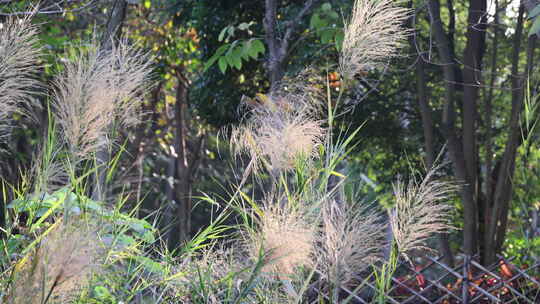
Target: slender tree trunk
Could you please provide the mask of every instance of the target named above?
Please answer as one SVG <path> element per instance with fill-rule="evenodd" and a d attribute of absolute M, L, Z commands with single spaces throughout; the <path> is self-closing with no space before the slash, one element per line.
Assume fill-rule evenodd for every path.
<path fill-rule="evenodd" d="M 500 199 L 503 206 L 500 219 L 500 224 L 497 228 L 495 237 L 496 241 L 495 248 L 495 252 L 500 252 L 504 242 L 507 229 L 508 214 L 513 192 L 513 179 L 515 171 L 515 163 L 517 156 L 517 148 L 521 145 L 522 133 L 521 123 L 518 120 L 519 127 L 515 128 L 519 131 L 515 132 L 518 133 L 515 140 L 512 144 L 516 147 L 513 150 L 513 157 L 508 167 L 507 183 L 504 183 L 503 194 Z M 526 88 L 525 82 L 533 68 L 534 62 L 534 49 L 535 51 L 537 37 L 534 35 L 529 37 L 527 49 L 527 65 L 523 76 L 521 79 L 521 85 L 520 89 L 521 93 L 520 100 L 521 98 L 521 107 L 523 107 L 524 97 L 524 91 Z"/>
<path fill-rule="evenodd" d="M 173 248 L 186 241 L 189 240 L 191 231 L 191 211 L 192 205 L 191 201 L 192 191 L 192 184 L 190 172 L 190 164 L 188 163 L 187 138 L 186 116 L 188 92 L 187 86 L 179 76 L 179 81 L 176 93 L 175 118 L 177 137 L 177 142 L 176 151 L 178 155 L 176 159 L 176 176 L 179 182 L 174 186 L 175 198 L 177 204 L 176 209 L 175 227 L 171 234 L 170 245 Z"/>
<path fill-rule="evenodd" d="M 490 263 L 494 261 L 496 256 L 498 243 L 502 244 L 502 240 L 497 239 L 499 227 L 506 224 L 508 205 L 511 197 L 512 185 L 512 179 L 514 170 L 516 153 L 519 145 L 520 129 L 520 115 L 523 103 L 523 83 L 519 74 L 519 60 L 521 49 L 521 41 L 523 33 L 524 10 L 524 6 L 520 5 L 516 30 L 514 36 L 512 63 L 512 107 L 509 128 L 509 133 L 505 147 L 505 149 L 498 172 L 493 197 L 493 206 L 491 210 L 485 243 L 486 256 L 484 258 L 484 263 Z"/>
<path fill-rule="evenodd" d="M 426 166 L 429 171 L 433 167 L 435 162 L 435 144 L 433 132 L 434 128 L 431 108 L 427 99 L 425 73 L 424 68 L 424 64 L 420 56 L 416 65 L 416 69 L 418 98 L 424 133 L 424 144 L 426 156 Z M 443 261 L 446 265 L 453 266 L 454 264 L 454 257 L 449 243 L 448 234 L 446 233 L 440 233 L 437 237 L 440 256 L 443 256 Z"/>
<path fill-rule="evenodd" d="M 278 41 L 276 30 L 277 24 L 277 0 L 265 0 L 265 15 L 264 20 L 265 38 L 268 48 L 267 69 L 272 89 L 280 81 L 283 76 L 282 58 L 284 55 Z"/>
<path fill-rule="evenodd" d="M 477 176 L 478 162 L 476 136 L 477 124 L 477 101 L 479 93 L 479 88 L 484 50 L 486 27 L 487 5 L 486 0 L 471 0 L 469 4 L 468 29 L 466 34 L 467 42 L 463 56 L 464 60 L 463 77 L 464 82 L 463 105 L 463 145 L 463 151 L 467 174 L 473 190 L 473 199 L 477 202 L 478 196 L 478 180 Z"/>
<path fill-rule="evenodd" d="M 448 142 L 449 155 L 454 169 L 454 175 L 462 184 L 460 193 L 464 209 L 464 225 L 463 234 L 464 250 L 465 254 L 472 255 L 477 252 L 477 214 L 476 202 L 474 199 L 472 183 L 468 175 L 464 158 L 462 145 L 456 134 L 455 127 L 455 96 L 456 68 L 454 64 L 455 60 L 452 56 L 453 51 L 450 48 L 450 42 L 447 35 L 444 31 L 442 22 L 440 18 L 440 2 L 437 0 L 430 0 L 428 3 L 431 24 L 443 70 L 445 82 L 445 101 L 443 109 L 442 130 Z"/>
<path fill-rule="evenodd" d="M 159 225 L 163 235 L 163 237 L 167 242 L 169 250 L 174 250 L 178 244 L 175 238 L 173 231 L 175 228 L 174 222 L 176 206 L 174 188 L 175 190 L 176 168 L 176 161 L 177 155 L 175 155 L 173 149 L 170 149 L 166 168 L 165 194 L 166 201 L 163 211 L 163 217 Z M 178 138 L 175 130 L 174 133 L 174 141 L 173 145 L 174 147 L 178 146 Z M 159 210 L 160 206 L 156 205 L 154 210 Z"/>
<path fill-rule="evenodd" d="M 429 105 L 424 65 L 425 66 L 422 56 L 418 55 L 415 70 L 417 91 L 418 101 L 422 122 L 424 137 L 425 160 L 427 169 L 429 170 L 434 167 L 435 159 L 435 149 L 434 126 L 431 106 Z M 453 266 L 454 262 L 454 258 L 450 246 L 447 233 L 442 233 L 437 236 L 439 252 L 443 257 L 443 262 L 447 265 Z M 416 47 L 413 35 L 409 35 L 409 40 L 412 50 L 416 50 Z M 414 31 L 414 26 L 412 23 L 414 15 L 409 19 L 409 27 Z M 409 1 L 409 8 L 412 8 L 413 1 Z"/>
<path fill-rule="evenodd" d="M 299 12 L 293 19 L 284 22 L 284 32 L 282 36 L 278 36 L 277 23 L 277 15 L 278 5 L 280 0 L 265 0 L 265 16 L 263 22 L 265 33 L 265 40 L 268 47 L 268 55 L 266 65 L 267 71 L 271 86 L 271 91 L 277 88 L 284 75 L 286 59 L 290 50 L 289 46 L 292 41 L 293 40 L 298 38 L 298 28 L 303 19 L 313 8 L 321 0 L 306 0 Z"/>
<path fill-rule="evenodd" d="M 500 33 L 499 28 L 499 4 L 498 0 L 495 0 L 495 13 L 492 25 L 494 32 L 494 36 L 492 44 L 491 64 L 490 79 L 488 91 L 484 96 L 485 100 L 485 130 L 486 134 L 484 143 L 486 151 L 484 183 L 484 196 L 482 200 L 482 208 L 479 210 L 480 228 L 479 234 L 481 250 L 480 249 L 481 256 L 485 256 L 485 246 L 487 234 L 487 230 L 489 226 L 489 220 L 491 205 L 493 194 L 493 187 L 494 182 L 493 177 L 493 136 L 493 106 L 492 101 L 494 97 L 495 81 L 497 77 L 498 47 L 499 49 L 499 37 Z"/>

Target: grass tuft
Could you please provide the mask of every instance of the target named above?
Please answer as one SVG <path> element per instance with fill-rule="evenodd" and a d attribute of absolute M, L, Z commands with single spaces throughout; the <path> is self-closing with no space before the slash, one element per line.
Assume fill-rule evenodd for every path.
<path fill-rule="evenodd" d="M 403 44 L 408 33 L 403 26 L 405 21 L 409 16 L 409 10 L 405 8 L 398 6 L 394 0 L 355 0 L 351 18 L 346 24 L 344 33 L 345 33 L 343 44 L 340 56 L 340 68 L 342 76 L 346 79 L 353 79 L 355 75 L 362 75 L 374 69 L 384 68 L 387 64 L 389 59 L 397 56 L 397 51 Z"/>

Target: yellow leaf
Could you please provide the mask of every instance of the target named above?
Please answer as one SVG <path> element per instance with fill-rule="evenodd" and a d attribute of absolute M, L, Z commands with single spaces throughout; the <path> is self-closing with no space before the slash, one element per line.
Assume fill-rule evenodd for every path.
<path fill-rule="evenodd" d="M 265 96 L 267 95 L 261 93 L 257 93 L 256 95 L 259 101 L 263 104 L 267 103 L 268 101 L 268 96 Z"/>
<path fill-rule="evenodd" d="M 160 126 L 164 126 L 168 123 L 167 122 L 164 118 L 159 118 L 157 122 L 158 125 Z"/>
<path fill-rule="evenodd" d="M 166 95 L 165 100 L 167 101 L 165 102 L 169 104 L 173 104 L 175 103 L 175 99 L 174 97 L 170 95 Z"/>
<path fill-rule="evenodd" d="M 69 21 L 73 21 L 75 20 L 75 16 L 72 14 L 74 13 L 68 12 L 66 14 L 66 19 Z"/>
<path fill-rule="evenodd" d="M 345 178 L 347 177 L 342 174 L 336 171 L 332 171 L 331 174 L 338 177 Z"/>

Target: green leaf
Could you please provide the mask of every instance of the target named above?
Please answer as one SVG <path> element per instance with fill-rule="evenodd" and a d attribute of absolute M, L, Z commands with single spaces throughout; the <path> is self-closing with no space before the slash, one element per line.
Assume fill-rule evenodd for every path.
<path fill-rule="evenodd" d="M 238 25 L 238 29 L 242 30 L 246 30 L 249 29 L 250 25 L 251 27 L 251 23 L 246 23 L 244 22 Z"/>
<path fill-rule="evenodd" d="M 156 240 L 153 232 L 149 230 L 148 229 L 141 237 L 141 239 L 147 243 L 152 243 Z"/>
<path fill-rule="evenodd" d="M 342 49 L 342 47 L 344 39 L 344 32 L 341 30 L 339 30 L 335 35 L 334 40 L 335 38 L 335 42 L 336 48 L 338 51 Z"/>
<path fill-rule="evenodd" d="M 321 32 L 321 41 L 323 44 L 327 44 L 332 42 L 332 38 L 333 39 L 335 34 L 335 30 L 333 29 L 327 29 L 322 31 Z"/>
<path fill-rule="evenodd" d="M 112 296 L 108 289 L 106 287 L 102 286 L 95 286 L 94 289 L 93 294 L 94 292 L 95 297 L 101 300 L 108 300 L 112 298 Z"/>
<path fill-rule="evenodd" d="M 229 26 L 228 26 L 224 28 L 223 28 L 218 37 L 218 41 L 221 42 L 224 40 L 224 37 L 226 33 L 228 30 Z"/>
<path fill-rule="evenodd" d="M 228 65 L 232 67 L 235 65 L 234 58 L 234 56 L 232 52 L 231 51 L 224 55 L 224 56 Z"/>
<path fill-rule="evenodd" d="M 251 40 L 247 40 L 242 43 L 242 59 L 247 60 L 245 61 L 249 60 L 250 54 L 250 49 L 252 48 L 251 44 Z M 255 57 L 254 59 L 256 59 Z"/>
<path fill-rule="evenodd" d="M 27 204 L 27 201 L 23 199 L 15 199 L 8 204 L 7 208 L 12 209 L 17 209 L 21 211 L 23 211 L 27 209 L 29 204 Z"/>
<path fill-rule="evenodd" d="M 332 8 L 331 4 L 328 2 L 327 2 L 323 4 L 321 8 L 322 10 L 326 12 L 326 11 L 330 11 Z"/>
<path fill-rule="evenodd" d="M 230 26 L 229 25 L 228 30 L 229 37 L 233 37 L 235 33 L 235 28 L 234 26 Z"/>
<path fill-rule="evenodd" d="M 258 41 L 256 40 L 248 40 L 250 41 L 246 41 L 245 46 L 248 56 L 256 60 L 258 57 L 259 50 L 254 46 L 254 41 Z M 264 45 L 263 46 L 264 48 Z"/>
<path fill-rule="evenodd" d="M 231 59 L 235 68 L 239 71 L 242 67 L 242 48 L 240 47 L 238 47 L 234 49 L 231 55 Z"/>
<path fill-rule="evenodd" d="M 257 39 L 258 40 L 253 40 L 252 45 L 254 46 L 252 46 L 258 54 L 259 53 L 264 54 L 265 52 L 265 46 L 263 42 L 261 40 Z"/>
<path fill-rule="evenodd" d="M 539 14 L 540 16 L 540 5 L 537 5 L 536 7 L 529 12 L 529 16 L 527 16 L 531 19 L 537 17 Z"/>
<path fill-rule="evenodd" d="M 535 34 L 540 34 L 540 18 L 538 17 L 537 17 L 534 22 L 529 32 L 529 36 L 531 36 Z"/>
<path fill-rule="evenodd" d="M 117 236 L 117 240 L 118 244 L 121 248 L 124 248 L 132 246 L 138 243 L 137 242 L 133 237 L 123 234 L 121 234 Z M 113 239 L 115 237 L 111 235 L 111 239 Z"/>
<path fill-rule="evenodd" d="M 203 70 L 203 72 L 206 72 L 222 55 L 227 50 L 230 45 L 231 44 L 224 44 L 216 50 L 215 54 L 205 63 Z"/>
<path fill-rule="evenodd" d="M 150 272 L 157 274 L 165 274 L 166 272 L 165 268 L 159 263 L 154 261 L 151 259 L 147 257 L 143 256 L 133 256 L 132 259 L 136 261 L 143 266 L 144 269 Z"/>
<path fill-rule="evenodd" d="M 84 208 L 100 213 L 100 212 L 104 211 L 102 206 L 97 202 L 88 198 L 84 200 L 82 205 L 83 205 Z"/>
<path fill-rule="evenodd" d="M 220 57 L 218 63 L 220 70 L 224 75 L 225 73 L 228 65 L 226 60 L 225 57 Z"/>
<path fill-rule="evenodd" d="M 320 17 L 318 13 L 314 13 L 311 18 L 310 21 L 310 28 L 315 29 L 319 29 L 320 27 L 321 21 Z"/>

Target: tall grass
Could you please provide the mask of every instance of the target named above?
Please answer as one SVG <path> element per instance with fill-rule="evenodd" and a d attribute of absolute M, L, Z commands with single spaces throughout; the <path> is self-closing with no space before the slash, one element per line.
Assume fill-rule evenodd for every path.
<path fill-rule="evenodd" d="M 139 121 L 140 102 L 149 86 L 150 62 L 148 55 L 121 41 L 111 51 L 104 51 L 94 43 L 73 51 L 62 71 L 55 79 L 50 99 L 48 132 L 30 177 L 21 185 L 6 185 L 6 191 L 12 191 L 17 199 L 10 204 L 10 219 L 2 249 L 10 256 L 2 261 L 1 298 L 10 303 L 29 301 L 24 295 L 31 292 L 36 295 L 30 302 L 71 301 L 77 303 L 251 303 L 301 303 L 310 300 L 345 302 L 341 295 L 342 288 L 355 288 L 375 270 L 382 302 L 399 257 L 408 259 L 412 250 L 423 249 L 428 235 L 448 228 L 447 216 L 450 209 L 441 203 L 452 190 L 451 184 L 435 179 L 432 171 L 419 183 L 412 181 L 407 185 L 398 180 L 395 186 L 395 206 L 386 211 L 376 203 L 365 202 L 360 195 L 344 195 L 344 187 L 356 183 L 335 169 L 345 163 L 353 148 L 353 139 L 361 130 L 352 130 L 348 136 L 333 133 L 343 91 L 336 98 L 319 72 L 307 70 L 265 95 L 246 101 L 248 111 L 241 126 L 233 129 L 230 136 L 231 149 L 237 156 L 246 155 L 250 161 L 241 174 L 242 178 L 229 199 L 219 200 L 206 195 L 199 200 L 222 209 L 210 226 L 204 229 L 177 251 L 169 252 L 151 224 L 134 216 L 136 210 L 125 211 L 126 196 L 121 193 L 111 198 L 112 205 L 88 199 L 89 177 L 97 171 L 94 152 L 115 142 L 115 128 L 131 126 Z M 342 76 L 352 82 L 356 73 L 379 67 L 395 54 L 405 34 L 400 23 L 407 18 L 407 11 L 390 1 L 356 0 L 351 18 L 345 29 L 345 39 L 339 62 Z M 0 35 L 15 37 L 10 45 L 0 38 L 1 73 L 0 88 L 9 94 L 1 102 L 4 117 L 26 109 L 24 105 L 32 103 L 26 92 L 39 85 L 31 78 L 31 64 L 39 55 L 35 29 L 27 18 L 20 20 L 10 19 Z M 239 221 L 236 226 L 224 225 L 225 219 L 233 214 Z M 395 237 L 388 245 L 384 233 L 389 224 Z M 393 249 L 390 259 L 385 261 L 382 249 L 389 246 Z M 16 84 L 9 81 L 8 73 L 16 73 L 21 79 Z M 114 168 L 120 154 L 108 164 Z M 17 55 L 25 58 L 13 63 Z"/>
<path fill-rule="evenodd" d="M 28 117 L 32 117 L 32 108 L 40 105 L 35 99 L 35 94 L 39 87 L 39 83 L 36 78 L 39 57 L 41 53 L 41 48 L 38 43 L 37 38 L 37 28 L 31 24 L 31 16 L 19 19 L 15 18 L 9 18 L 4 22 L 0 28 L 0 140 L 4 140 L 9 135 L 12 125 L 13 113 L 23 114 Z"/>
<path fill-rule="evenodd" d="M 151 69 L 148 55 L 127 44 L 127 41 L 120 41 L 110 50 L 104 50 L 95 41 L 87 48 L 80 47 L 71 54 L 71 59 L 64 66 L 63 72 L 56 77 L 54 94 L 52 103 L 54 110 L 55 119 L 58 123 L 62 140 L 66 143 L 70 155 L 78 161 L 86 160 L 99 150 L 110 144 L 115 139 L 111 132 L 111 127 L 126 128 L 139 123 L 141 111 L 141 99 L 149 87 L 148 82 Z"/>

